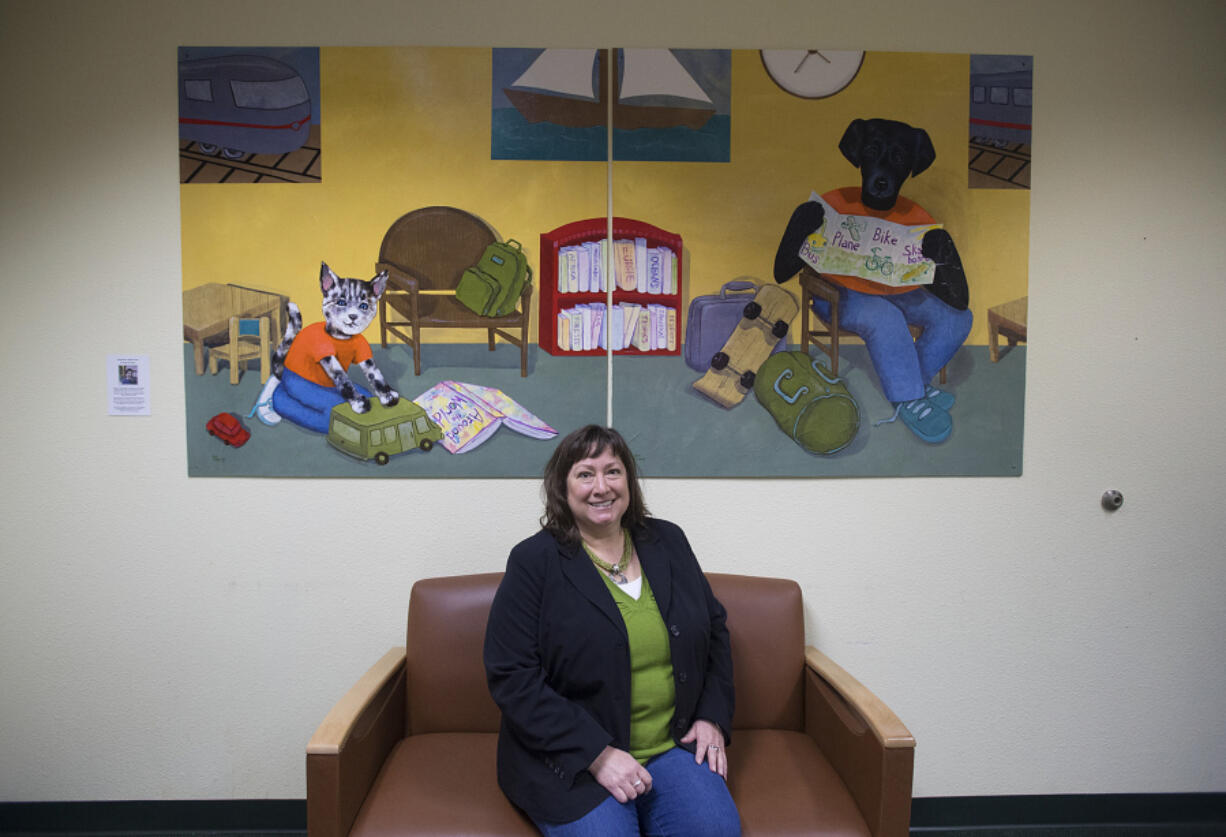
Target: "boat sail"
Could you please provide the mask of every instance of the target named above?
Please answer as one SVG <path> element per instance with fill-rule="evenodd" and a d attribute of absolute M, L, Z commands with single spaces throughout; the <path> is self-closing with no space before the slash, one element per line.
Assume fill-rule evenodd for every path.
<path fill-rule="evenodd" d="M 504 91 L 515 108 L 530 122 L 546 122 L 571 127 L 589 127 L 606 125 L 608 113 L 606 51 L 589 49 L 545 49 L 520 77 Z M 686 127 L 700 129 L 716 111 L 711 99 L 669 49 L 623 49 L 622 54 L 622 73 L 615 80 L 613 126 L 618 129 Z M 592 72 L 593 60 L 597 66 L 596 74 Z"/>

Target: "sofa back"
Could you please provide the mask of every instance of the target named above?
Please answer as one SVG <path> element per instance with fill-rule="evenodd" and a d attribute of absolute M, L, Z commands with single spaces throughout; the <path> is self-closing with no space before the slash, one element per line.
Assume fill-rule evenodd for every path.
<path fill-rule="evenodd" d="M 482 654 L 489 609 L 503 574 L 499 572 L 424 579 L 415 583 L 410 594 L 406 647 L 407 709 L 406 735 L 440 732 L 498 732 L 500 714 L 488 691 Z"/>
<path fill-rule="evenodd" d="M 482 659 L 482 649 L 489 608 L 503 573 L 489 573 L 418 580 L 410 596 L 406 649 L 407 736 L 435 732 L 497 732 L 500 714 L 488 692 Z M 804 643 L 803 611 L 800 587 L 792 580 L 712 573 L 707 575 L 715 594 L 727 610 L 731 636 L 736 694 L 735 728 L 803 728 L 802 686 Z"/>
<path fill-rule="evenodd" d="M 802 594 L 799 585 L 791 579 L 708 573 L 707 578 L 716 597 L 725 607 L 732 648 L 735 694 L 734 729 L 803 729 L 804 624 Z"/>

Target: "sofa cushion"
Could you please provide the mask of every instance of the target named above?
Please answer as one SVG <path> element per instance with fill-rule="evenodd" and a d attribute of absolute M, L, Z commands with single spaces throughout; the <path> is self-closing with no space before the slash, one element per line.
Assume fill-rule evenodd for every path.
<path fill-rule="evenodd" d="M 497 785 L 495 766 L 497 735 L 492 733 L 436 733 L 411 736 L 400 741 L 392 750 L 375 780 L 353 825 L 351 837 L 395 837 L 463 835 L 467 837 L 532 837 L 539 834 L 530 821 L 508 802 Z"/>
<path fill-rule="evenodd" d="M 375 781 L 353 827 L 352 837 L 383 837 L 420 835 L 482 837 L 529 837 L 538 833 L 529 821 L 505 799 L 497 785 L 495 770 L 496 735 L 485 733 L 442 733 L 412 736 L 397 743 Z M 776 730 L 740 730 L 730 751 L 730 787 L 739 808 L 745 837 L 770 837 L 788 835 L 820 835 L 832 837 L 867 837 L 869 830 L 843 783 L 810 738 L 802 733 Z"/>
<path fill-rule="evenodd" d="M 811 738 L 804 733 L 784 730 L 754 730 L 738 729 L 729 751 L 729 785 L 741 816 L 744 837 L 803 835 L 810 837 L 870 837 L 869 828 L 844 783 Z"/>

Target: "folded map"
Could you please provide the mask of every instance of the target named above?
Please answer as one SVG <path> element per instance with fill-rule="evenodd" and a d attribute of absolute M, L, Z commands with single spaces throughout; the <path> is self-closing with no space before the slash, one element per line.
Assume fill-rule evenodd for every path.
<path fill-rule="evenodd" d="M 815 193 L 811 193 L 810 200 L 821 204 L 824 211 L 823 224 L 802 243 L 799 253 L 800 258 L 820 273 L 853 276 L 893 287 L 902 287 L 929 284 L 933 281 L 935 264 L 922 256 L 922 238 L 929 230 L 941 228 L 940 224 L 903 225 L 868 216 L 840 213 Z"/>

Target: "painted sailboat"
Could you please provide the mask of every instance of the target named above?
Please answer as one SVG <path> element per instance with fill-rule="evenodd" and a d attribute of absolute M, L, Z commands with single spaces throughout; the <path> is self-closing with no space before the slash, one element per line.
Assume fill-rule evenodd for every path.
<path fill-rule="evenodd" d="M 546 49 L 504 92 L 517 110 L 530 122 L 545 122 L 572 127 L 592 127 L 606 124 L 608 80 L 607 51 L 590 49 Z M 615 75 L 613 97 L 613 125 L 619 129 L 686 127 L 700 129 L 716 111 L 712 100 L 669 49 L 623 49 L 621 72 Z"/>

